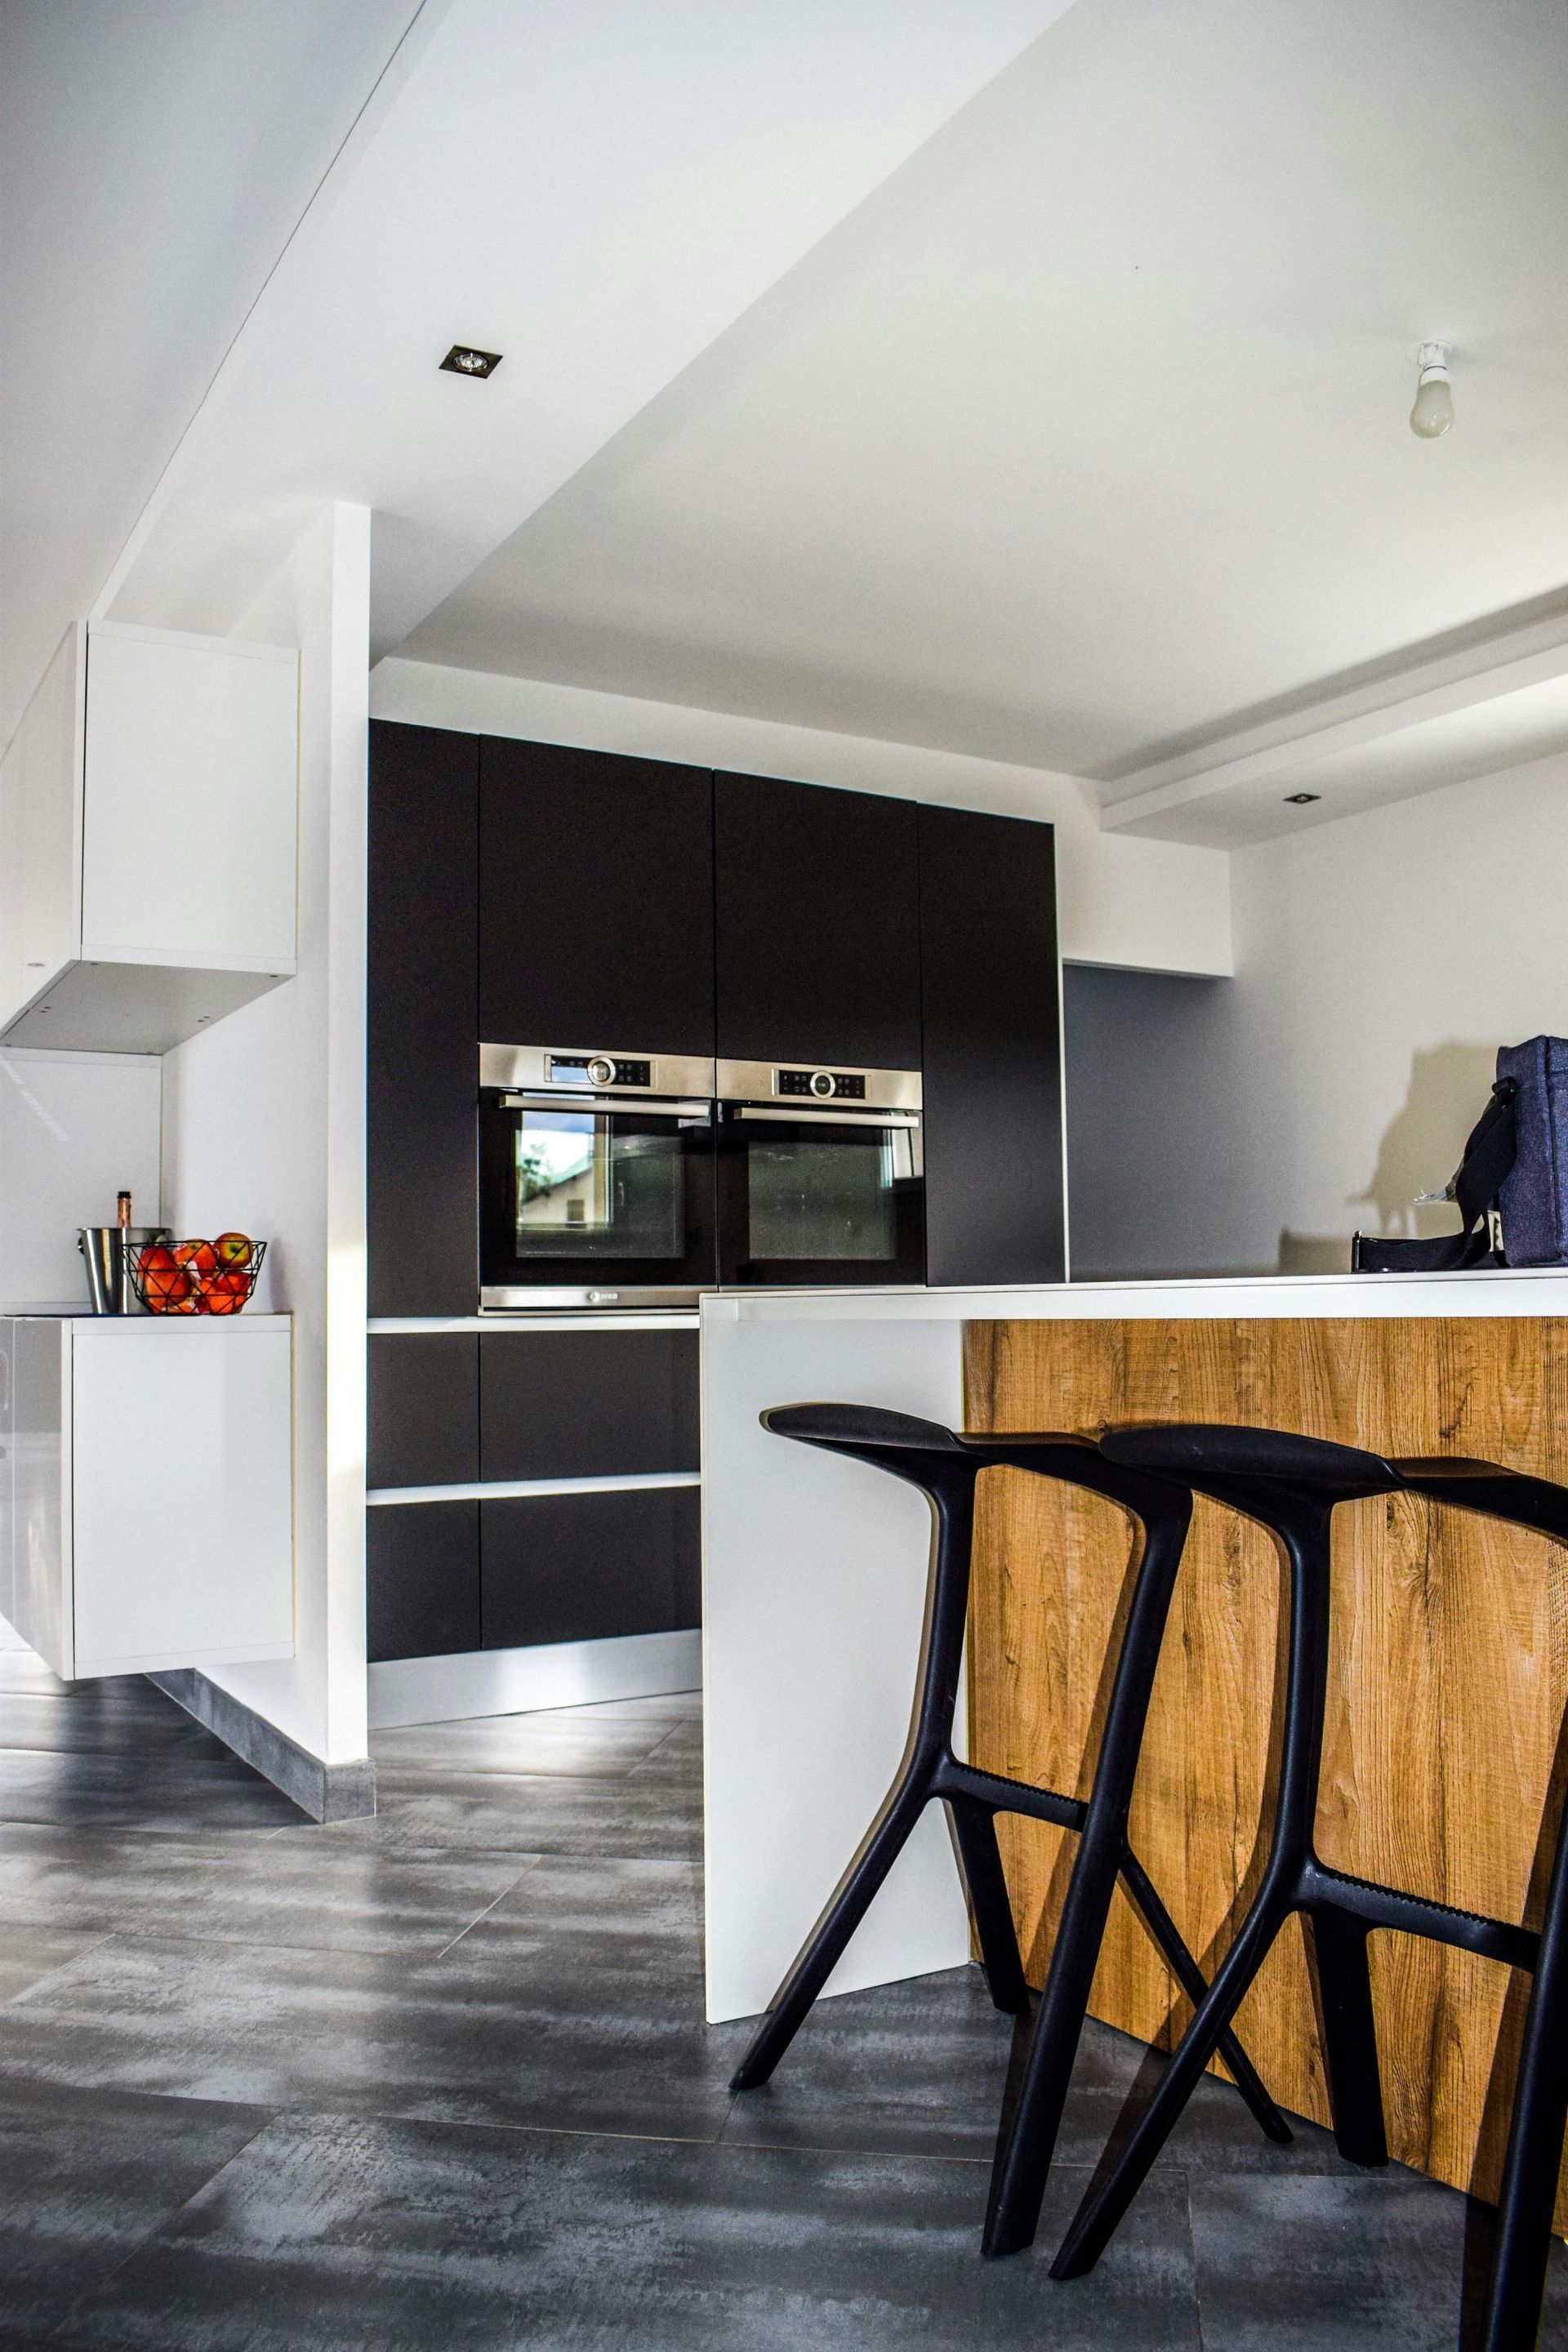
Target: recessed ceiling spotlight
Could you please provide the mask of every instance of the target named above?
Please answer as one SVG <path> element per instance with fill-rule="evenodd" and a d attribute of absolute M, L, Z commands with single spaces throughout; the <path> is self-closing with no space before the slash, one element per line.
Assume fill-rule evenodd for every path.
<path fill-rule="evenodd" d="M 1454 405 L 1447 362 L 1451 345 L 1433 340 L 1417 345 L 1411 355 L 1418 370 L 1417 392 L 1408 422 L 1414 434 L 1424 439 L 1434 439 L 1446 434 L 1454 421 Z"/>
<path fill-rule="evenodd" d="M 454 345 L 440 363 L 442 370 L 478 379 L 488 378 L 500 363 L 503 355 L 472 347 Z"/>
<path fill-rule="evenodd" d="M 1312 803 L 1321 800 L 1321 794 L 1302 791 L 1285 796 L 1286 804 L 1301 805 Z"/>

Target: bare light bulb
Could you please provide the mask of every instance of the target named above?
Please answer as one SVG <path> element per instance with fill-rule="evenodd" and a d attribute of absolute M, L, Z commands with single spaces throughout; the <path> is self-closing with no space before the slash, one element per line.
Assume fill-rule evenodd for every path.
<path fill-rule="evenodd" d="M 1450 346 L 1436 341 L 1420 344 L 1413 353 L 1419 372 L 1416 394 L 1409 420 L 1412 432 L 1423 439 L 1436 439 L 1447 432 L 1454 420 L 1453 394 L 1447 363 Z"/>

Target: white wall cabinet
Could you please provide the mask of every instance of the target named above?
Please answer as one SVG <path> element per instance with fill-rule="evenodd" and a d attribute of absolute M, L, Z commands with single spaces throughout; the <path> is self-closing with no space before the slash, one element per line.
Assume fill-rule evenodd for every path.
<path fill-rule="evenodd" d="M 0 1318 L 0 1612 L 65 1679 L 274 1660 L 294 1654 L 290 1318 L 260 1314 L 229 1319 L 70 1317 Z"/>
<path fill-rule="evenodd" d="M 0 768 L 0 1030 L 8 1043 L 76 1050 L 162 1053 L 295 972 L 298 787 L 298 653 L 293 649 L 103 623 L 67 633 Z"/>

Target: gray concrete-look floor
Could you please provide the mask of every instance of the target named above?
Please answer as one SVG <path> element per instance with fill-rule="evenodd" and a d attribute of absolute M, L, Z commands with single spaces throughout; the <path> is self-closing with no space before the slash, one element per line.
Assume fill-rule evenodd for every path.
<path fill-rule="evenodd" d="M 977 2251 L 991 2139 L 1012 2038 L 968 1969 L 822 2004 L 773 2086 L 737 2101 L 725 2087 L 747 2029 L 702 2023 L 699 1913 L 700 1734 L 694 1698 L 660 1699 L 382 1734 L 378 1817 L 319 1829 L 143 1681 L 62 1687 L 27 1652 L 0 1651 L 0 2352 L 47 2344 L 176 2352 L 921 2352 L 992 2347 L 1194 2347 L 1215 2352 L 1448 2352 L 1457 2341 L 1468 2202 L 1407 2172 L 1357 2174 L 1309 2126 L 1285 2152 L 1267 2147 L 1226 2089 L 1209 2083 L 1100 2271 L 1069 2287 L 1048 2282 L 1047 2260 L 1142 2059 L 1136 2044 L 1093 2027 L 1080 2062 L 1039 2247 L 994 2265 Z M 1557 2276 L 1544 2342 L 1568 2347 L 1568 2299 Z"/>

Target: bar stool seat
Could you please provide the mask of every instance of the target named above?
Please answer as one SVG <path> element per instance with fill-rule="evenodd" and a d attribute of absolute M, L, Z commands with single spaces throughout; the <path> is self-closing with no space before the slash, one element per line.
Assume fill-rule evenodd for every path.
<path fill-rule="evenodd" d="M 869 1464 L 913 1485 L 928 1496 L 935 1522 L 921 1660 L 908 1746 L 897 1778 L 834 1894 L 780 1988 L 731 2083 L 738 2092 L 764 2084 L 783 2057 L 928 1803 L 940 1799 L 949 1810 L 992 2001 L 1004 2012 L 1025 2015 L 1030 2004 L 994 1824 L 997 1812 L 1020 1813 L 1078 1832 L 1079 1847 L 1031 2047 L 1052 2060 L 1037 2069 L 1035 2144 L 1054 2140 L 1083 2023 L 1107 1915 L 1118 1875 L 1189 1998 L 1201 1999 L 1206 1982 L 1128 1843 L 1127 1814 L 1153 1675 L 1192 1507 L 1188 1494 L 1108 1458 L 1089 1440 L 1053 1434 L 971 1438 L 910 1414 L 847 1403 L 810 1403 L 777 1408 L 761 1415 L 770 1433 Z M 1087 1801 L 980 1770 L 952 1755 L 952 1737 L 968 1612 L 975 1481 L 982 1469 L 1005 1464 L 1102 1493 L 1140 1519 L 1144 1542 L 1106 1720 L 1093 1791 Z M 1287 2141 L 1291 2133 L 1228 2027 L 1218 2044 L 1244 2098 L 1270 2139 Z"/>
<path fill-rule="evenodd" d="M 1373 1928 L 1397 1929 L 1533 1972 L 1505 2162 L 1481 2352 L 1521 2352 L 1537 2337 L 1568 2112 L 1568 1840 L 1560 1825 L 1541 1933 L 1349 1875 L 1324 1864 L 1313 1849 L 1328 1675 L 1332 1511 L 1350 1499 L 1409 1492 L 1568 1541 L 1568 1488 L 1482 1461 L 1392 1457 L 1285 1432 L 1193 1423 L 1123 1430 L 1104 1436 L 1100 1451 L 1117 1465 L 1207 1495 L 1272 1529 L 1285 1551 L 1291 1602 L 1279 1794 L 1262 1881 L 1216 1973 L 1113 2168 L 1079 2210 L 1052 2267 L 1054 2277 L 1075 2277 L 1092 2267 L 1135 2196 L 1289 1916 L 1300 1910 L 1309 1923 L 1333 2128 L 1342 2156 L 1363 2166 L 1388 2160 L 1366 1942 Z M 994 2203 L 996 2251 L 1011 2251 L 1033 2235 L 1044 2171 L 1017 2127 L 999 2154 Z"/>

